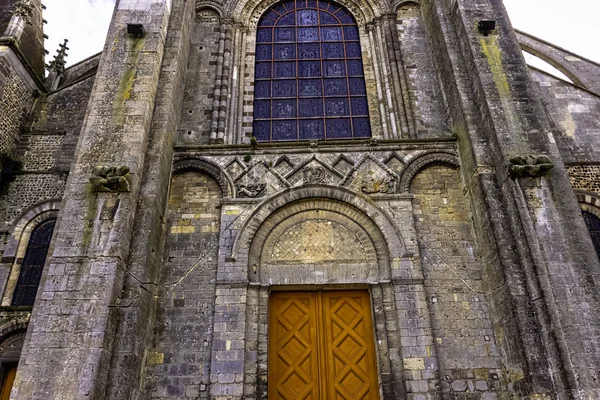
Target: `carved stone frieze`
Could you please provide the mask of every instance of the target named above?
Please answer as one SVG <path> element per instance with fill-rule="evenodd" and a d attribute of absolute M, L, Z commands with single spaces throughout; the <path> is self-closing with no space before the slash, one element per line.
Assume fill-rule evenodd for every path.
<path fill-rule="evenodd" d="M 249 198 L 254 198 L 259 196 L 262 191 L 267 187 L 266 183 L 262 182 L 253 182 L 249 183 L 241 183 L 237 185 L 237 191 L 238 197 Z"/>
<path fill-rule="evenodd" d="M 324 183 L 327 181 L 327 177 L 326 172 L 324 167 L 319 165 L 307 165 L 303 171 L 304 184 L 311 184 Z"/>
<path fill-rule="evenodd" d="M 361 187 L 361 191 L 366 194 L 373 194 L 378 193 L 387 194 L 391 194 L 395 193 L 395 179 L 391 177 L 386 177 L 378 179 L 374 178 L 369 178 L 363 181 Z"/>

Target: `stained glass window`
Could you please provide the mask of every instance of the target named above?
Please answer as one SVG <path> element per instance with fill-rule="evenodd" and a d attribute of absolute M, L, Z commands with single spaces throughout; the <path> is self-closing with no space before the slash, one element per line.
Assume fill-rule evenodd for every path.
<path fill-rule="evenodd" d="M 343 7 L 331 1 L 309 0 L 290 0 L 277 3 L 265 12 L 258 23 L 256 51 L 253 134 L 260 141 L 295 141 L 299 140 L 367 138 L 371 135 L 358 28 L 353 16 Z"/>
<path fill-rule="evenodd" d="M 595 215 L 591 213 L 586 211 L 582 211 L 582 214 L 587 227 L 590 234 L 596 251 L 600 258 L 600 219 Z"/>
<path fill-rule="evenodd" d="M 31 234 L 13 297 L 12 305 L 27 306 L 32 306 L 34 303 L 38 287 L 48 251 L 54 228 L 55 220 L 51 219 L 41 223 L 34 228 Z"/>

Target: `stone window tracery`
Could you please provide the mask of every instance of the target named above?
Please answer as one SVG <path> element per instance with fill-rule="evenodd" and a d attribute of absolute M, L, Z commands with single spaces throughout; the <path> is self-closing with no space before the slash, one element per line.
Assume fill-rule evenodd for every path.
<path fill-rule="evenodd" d="M 331 1 L 309 0 L 292 0 L 278 3 L 267 10 L 260 19 L 257 26 L 253 134 L 260 141 L 332 140 L 337 139 L 368 138 L 371 134 L 358 27 L 354 18 L 345 8 Z"/>

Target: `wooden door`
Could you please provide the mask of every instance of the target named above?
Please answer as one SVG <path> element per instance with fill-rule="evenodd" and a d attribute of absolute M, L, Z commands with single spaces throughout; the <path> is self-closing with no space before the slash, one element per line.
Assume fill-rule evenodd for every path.
<path fill-rule="evenodd" d="M 343 292 L 276 292 L 271 295 L 269 317 L 269 381 L 269 399 L 312 399 L 331 400 L 335 399 L 354 400 L 362 399 L 369 400 L 379 398 L 369 294 L 365 291 L 345 291 Z"/>
<path fill-rule="evenodd" d="M 2 388 L 0 392 L 0 400 L 9 400 L 10 396 L 11 389 L 12 389 L 17 369 L 17 365 L 9 365 L 6 370 L 4 380 L 2 384 Z"/>

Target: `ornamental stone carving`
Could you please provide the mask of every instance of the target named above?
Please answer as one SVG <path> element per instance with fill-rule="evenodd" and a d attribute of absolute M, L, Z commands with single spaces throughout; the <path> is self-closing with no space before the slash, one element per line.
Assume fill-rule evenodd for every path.
<path fill-rule="evenodd" d="M 322 183 L 326 182 L 327 178 L 326 172 L 324 166 L 308 166 L 304 169 L 303 174 L 304 184 L 313 184 Z"/>
<path fill-rule="evenodd" d="M 261 192 L 266 188 L 266 183 L 262 182 L 254 182 L 246 184 L 237 184 L 237 191 L 238 197 L 253 198 L 258 197 Z"/>
<path fill-rule="evenodd" d="M 391 177 L 385 177 L 383 178 L 371 178 L 364 180 L 361 186 L 361 191 L 366 194 L 373 194 L 377 193 L 388 194 L 394 194 L 394 186 L 395 180 Z"/>
<path fill-rule="evenodd" d="M 522 177 L 539 177 L 544 175 L 555 166 L 549 157 L 545 155 L 518 155 L 510 158 L 509 161 L 510 163 L 508 168 L 510 177 L 514 179 Z"/>
<path fill-rule="evenodd" d="M 99 192 L 128 192 L 131 190 L 130 185 L 130 174 L 129 176 L 130 169 L 126 166 L 115 167 L 103 166 L 97 166 L 92 170 L 92 175 L 89 179 L 94 188 L 94 191 Z"/>

